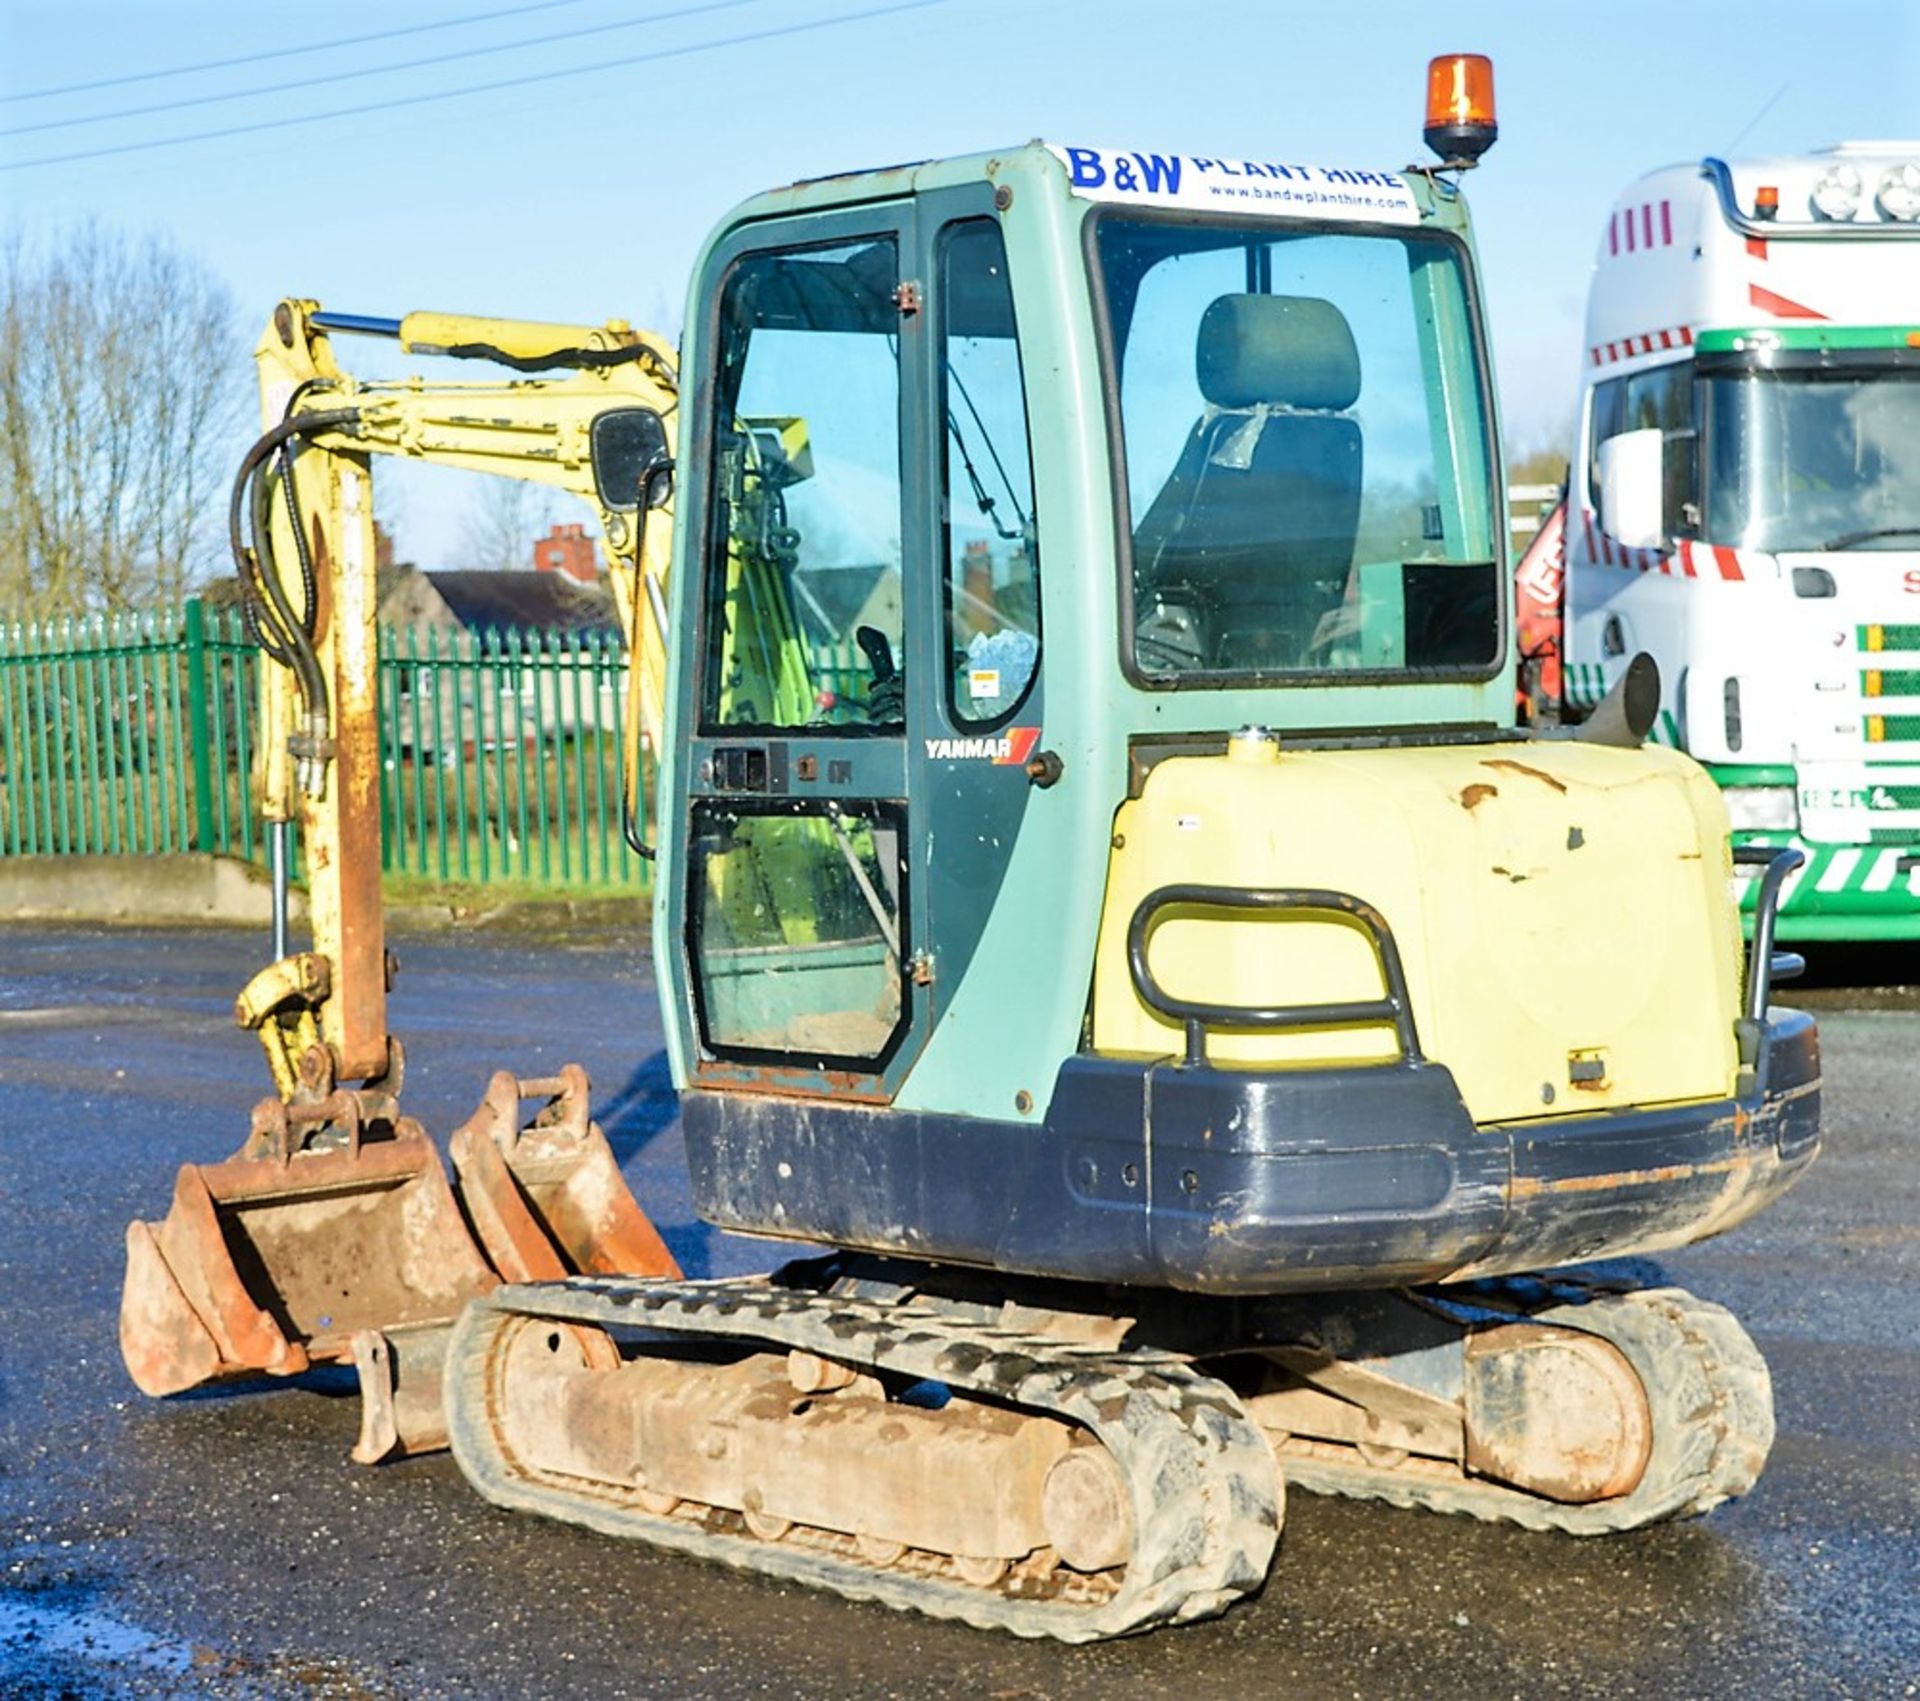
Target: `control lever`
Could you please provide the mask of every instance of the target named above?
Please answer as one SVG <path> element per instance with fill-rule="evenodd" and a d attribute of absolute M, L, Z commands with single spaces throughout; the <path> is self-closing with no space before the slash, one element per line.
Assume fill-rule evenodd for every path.
<path fill-rule="evenodd" d="M 886 722 L 904 721 L 905 699 L 904 684 L 895 662 L 891 641 L 886 634 L 874 626 L 864 624 L 856 628 L 855 639 L 867 660 L 872 677 L 868 695 L 867 711 L 871 720 Z"/>

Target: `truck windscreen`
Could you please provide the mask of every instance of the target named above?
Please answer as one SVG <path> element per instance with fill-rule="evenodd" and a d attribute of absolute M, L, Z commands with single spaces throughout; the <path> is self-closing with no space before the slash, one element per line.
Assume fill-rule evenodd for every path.
<path fill-rule="evenodd" d="M 1703 533 L 1709 538 L 1767 552 L 1920 549 L 1920 367 L 1879 365 L 1859 370 L 1830 365 L 1810 370 L 1703 372 L 1700 387 L 1704 445 Z"/>
<path fill-rule="evenodd" d="M 1126 653 L 1133 675 L 1146 685 L 1181 686 L 1276 676 L 1492 672 L 1502 650 L 1491 431 L 1464 248 L 1451 238 L 1424 232 L 1337 229 L 1107 211 L 1097 216 L 1094 245 L 1107 337 L 1110 412 L 1120 426 L 1128 580 Z"/>

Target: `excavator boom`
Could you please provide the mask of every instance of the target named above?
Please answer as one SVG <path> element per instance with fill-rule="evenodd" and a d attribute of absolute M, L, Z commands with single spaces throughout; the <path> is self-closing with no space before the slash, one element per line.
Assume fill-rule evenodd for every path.
<path fill-rule="evenodd" d="M 589 1084 L 577 1067 L 527 1082 L 501 1071 L 453 1145 L 453 1184 L 427 1134 L 399 1109 L 405 1054 L 388 1027 L 388 994 L 397 965 L 386 945 L 380 883 L 378 644 L 372 478 L 376 457 L 394 457 L 527 479 L 583 497 L 597 507 L 623 625 L 632 636 L 627 796 L 637 795 L 642 738 L 662 736 L 667 525 L 642 526 L 647 502 L 665 500 L 676 401 L 671 351 L 620 324 L 587 328 L 430 314 L 374 321 L 291 300 L 278 306 L 256 350 L 265 432 L 243 463 L 232 501 L 234 551 L 249 622 L 263 649 L 264 813 L 276 829 L 300 832 L 310 879 L 311 948 L 280 953 L 240 993 L 235 1017 L 262 1040 L 275 1094 L 256 1109 L 247 1143 L 224 1164 L 183 1167 L 167 1219 L 130 1225 L 121 1338 L 135 1381 L 150 1394 L 352 1359 L 368 1396 L 360 1458 L 441 1443 L 437 1371 L 447 1326 L 465 1303 L 507 1279 L 561 1278 L 571 1271 L 669 1273 L 678 1268 L 626 1188 L 604 1137 L 588 1117 Z M 331 338 L 352 333 L 391 336 L 413 351 L 477 358 L 540 374 L 446 384 L 357 382 L 339 366 Z M 522 1128 L 522 1099 L 544 1107 Z"/>

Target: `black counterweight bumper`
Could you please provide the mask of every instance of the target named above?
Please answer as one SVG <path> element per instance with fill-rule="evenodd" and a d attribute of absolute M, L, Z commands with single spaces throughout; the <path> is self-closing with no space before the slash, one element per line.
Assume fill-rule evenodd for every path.
<path fill-rule="evenodd" d="M 1475 1127 L 1445 1069 L 1435 1065 L 1319 1072 L 1311 1076 L 1157 1066 L 1149 1072 L 1151 1175 L 1149 1238 L 1160 1283 L 1194 1291 L 1247 1293 L 1370 1286 L 1499 1274 L 1673 1247 L 1731 1228 L 1778 1198 L 1814 1156 L 1819 1143 L 1819 1066 L 1815 1025 L 1798 1012 L 1777 1012 L 1767 1026 L 1752 1092 L 1724 1101 Z"/>
<path fill-rule="evenodd" d="M 1048 1276 L 1239 1294 L 1392 1286 L 1531 1269 L 1680 1245 L 1734 1226 L 1778 1197 L 1815 1156 L 1820 1134 L 1817 1030 L 1805 1014 L 1777 1009 L 1758 1026 L 1755 1060 L 1737 1097 L 1705 1103 L 1475 1126 L 1446 1068 L 1425 1062 L 1342 1068 L 1237 1069 L 1167 1060 L 1079 1055 L 1061 1067 L 1045 1126 L 693 1089 L 684 1098 L 684 1124 L 696 1201 L 703 1217 L 724 1227 Z"/>

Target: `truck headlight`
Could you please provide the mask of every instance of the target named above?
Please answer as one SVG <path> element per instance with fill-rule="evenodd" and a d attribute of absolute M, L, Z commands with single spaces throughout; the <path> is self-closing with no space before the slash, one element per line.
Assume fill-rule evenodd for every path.
<path fill-rule="evenodd" d="M 1850 164 L 1840 164 L 1831 169 L 1821 177 L 1814 187 L 1811 198 L 1813 208 L 1818 216 L 1829 221 L 1842 222 L 1852 220 L 1861 202 L 1864 185 L 1859 171 Z"/>
<path fill-rule="evenodd" d="M 1879 185 L 1877 200 L 1884 218 L 1906 222 L 1920 221 L 1920 165 L 1906 163 L 1894 167 L 1885 174 Z"/>
<path fill-rule="evenodd" d="M 1791 786 L 1737 786 L 1726 788 L 1723 794 L 1733 830 L 1760 830 L 1793 831 L 1798 827 L 1796 792 Z"/>

